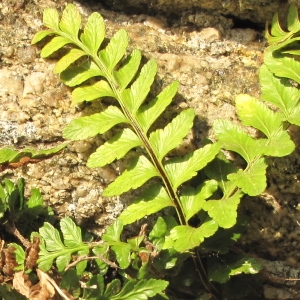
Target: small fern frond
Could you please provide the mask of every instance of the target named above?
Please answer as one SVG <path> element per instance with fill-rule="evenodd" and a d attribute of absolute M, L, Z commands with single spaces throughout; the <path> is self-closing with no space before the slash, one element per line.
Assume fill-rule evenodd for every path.
<path fill-rule="evenodd" d="M 278 77 L 289 78 L 294 80 L 295 81 L 300 84 L 300 62 L 295 59 L 296 58 L 286 56 L 283 54 L 275 52 L 267 51 L 264 58 L 264 63 L 271 72 L 273 73 Z"/>
<path fill-rule="evenodd" d="M 274 76 L 272 72 L 268 69 L 266 65 L 263 65 L 260 69 L 260 81 L 262 94 L 262 98 L 266 101 L 275 105 L 281 110 L 284 115 L 286 121 L 292 124 L 300 126 L 300 117 L 299 119 L 300 111 L 300 91 L 295 87 L 291 84 L 287 78 L 279 78 Z"/>
<path fill-rule="evenodd" d="M 63 271 L 70 263 L 72 254 L 76 253 L 79 255 L 85 255 L 89 253 L 90 246 L 86 243 L 83 242 L 80 227 L 76 226 L 74 222 L 70 218 L 66 217 L 60 221 L 60 226 L 63 237 L 63 241 L 58 230 L 53 227 L 50 223 L 44 223 L 44 226 L 39 229 L 39 231 L 41 238 L 41 242 L 38 262 L 40 270 L 46 271 L 50 270 L 52 266 L 54 261 L 55 261 L 59 272 Z M 83 261 L 76 267 L 78 272 L 82 273 L 86 267 L 87 261 Z"/>
<path fill-rule="evenodd" d="M 289 31 L 284 31 L 281 26 L 279 20 L 278 14 L 276 13 L 273 18 L 270 30 L 267 27 L 266 31 L 265 36 L 268 41 L 269 44 L 272 45 L 281 44 L 281 47 L 284 43 L 286 45 L 296 40 L 293 38 L 299 33 L 300 29 L 300 24 L 299 20 L 297 7 L 293 6 L 290 6 L 287 18 L 287 30 Z"/>

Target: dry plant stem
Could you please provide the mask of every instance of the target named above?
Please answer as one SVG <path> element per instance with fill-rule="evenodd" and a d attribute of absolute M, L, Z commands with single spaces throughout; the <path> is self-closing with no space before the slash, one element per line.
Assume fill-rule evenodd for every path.
<path fill-rule="evenodd" d="M 110 261 L 102 256 L 103 255 L 91 256 L 93 257 L 86 255 L 82 255 L 84 256 L 79 256 L 76 260 L 68 265 L 65 269 L 65 271 L 66 271 L 75 266 L 80 262 L 86 260 L 90 260 L 99 259 L 101 260 L 108 265 L 113 268 L 117 269 L 119 268 L 115 263 Z"/>
<path fill-rule="evenodd" d="M 24 237 L 23 236 L 15 226 L 14 222 L 9 222 L 5 227 L 7 231 L 8 232 L 14 235 L 15 237 L 19 239 L 25 248 L 29 248 L 31 244 L 29 240 Z"/>
<path fill-rule="evenodd" d="M 43 275 L 44 279 L 45 277 L 46 279 L 55 289 L 61 297 L 65 300 L 69 300 L 71 299 L 67 297 L 63 292 L 52 278 L 48 275 L 39 269 L 37 269 L 37 272 Z"/>
<path fill-rule="evenodd" d="M 220 291 L 212 284 L 207 280 L 207 275 L 203 266 L 201 258 L 197 250 L 195 250 L 196 258 L 195 255 L 192 256 L 194 264 L 195 264 L 197 272 L 203 285 L 206 289 L 208 291 L 212 293 L 217 300 L 222 300 L 222 297 Z"/>

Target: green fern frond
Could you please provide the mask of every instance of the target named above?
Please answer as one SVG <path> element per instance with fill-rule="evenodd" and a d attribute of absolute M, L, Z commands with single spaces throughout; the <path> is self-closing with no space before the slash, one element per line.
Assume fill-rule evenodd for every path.
<path fill-rule="evenodd" d="M 268 24 L 265 32 L 265 36 L 268 41 L 269 45 L 280 45 L 277 49 L 281 48 L 299 39 L 295 38 L 295 37 L 299 35 L 300 28 L 300 24 L 297 7 L 293 6 L 290 6 L 287 18 L 287 29 L 288 31 L 283 30 L 280 24 L 278 14 L 276 13 L 273 18 L 270 28 L 269 30 L 268 26 Z"/>
<path fill-rule="evenodd" d="M 116 106 L 110 106 L 102 112 L 74 120 L 64 129 L 63 134 L 65 138 L 76 140 L 92 137 L 103 133 L 119 124 L 126 127 L 119 128 L 113 137 L 97 149 L 89 158 L 87 163 L 88 167 L 101 167 L 122 158 L 134 148 L 140 147 L 146 152 L 134 160 L 129 168 L 107 187 L 103 194 L 107 196 L 120 195 L 132 189 L 138 188 L 153 177 L 161 178 L 161 187 L 166 191 L 166 196 L 158 206 L 156 198 L 151 200 L 155 208 L 147 211 L 135 206 L 139 210 L 138 218 L 154 212 L 167 206 L 175 206 L 181 224 L 187 223 L 179 195 L 179 186 L 193 177 L 216 156 L 220 148 L 218 144 L 208 145 L 182 158 L 167 159 L 169 152 L 178 147 L 184 138 L 191 130 L 195 114 L 192 109 L 184 110 L 163 128 L 149 133 L 150 128 L 171 102 L 178 89 L 178 83 L 174 82 L 168 86 L 156 97 L 149 99 L 149 93 L 157 72 L 157 64 L 154 60 L 150 60 L 141 67 L 141 52 L 135 49 L 127 55 L 127 48 L 129 40 L 128 35 L 125 30 L 121 29 L 111 38 L 107 45 L 102 46 L 105 35 L 105 23 L 99 14 L 93 13 L 88 19 L 80 35 L 81 21 L 77 8 L 70 3 L 64 11 L 60 22 L 57 12 L 51 8 L 44 11 L 44 25 L 50 29 L 37 34 L 33 39 L 34 44 L 49 35 L 55 35 L 42 50 L 43 57 L 47 57 L 57 50 L 68 44 L 71 49 L 57 62 L 53 72 L 60 73 L 61 79 L 68 85 L 75 87 L 72 94 L 72 105 L 105 97 L 116 99 Z M 138 219 L 127 217 L 125 212 L 121 217 L 125 224 Z M 83 56 L 89 57 L 88 62 Z"/>

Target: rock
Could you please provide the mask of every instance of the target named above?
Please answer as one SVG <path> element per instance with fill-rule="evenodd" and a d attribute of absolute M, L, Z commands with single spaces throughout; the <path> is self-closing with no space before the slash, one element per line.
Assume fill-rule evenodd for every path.
<path fill-rule="evenodd" d="M 24 85 L 23 98 L 27 96 L 29 94 L 38 94 L 42 93 L 44 89 L 44 85 L 43 84 L 45 80 L 46 75 L 42 72 L 33 72 L 25 78 Z"/>
<path fill-rule="evenodd" d="M 4 97 L 8 95 L 18 96 L 22 95 L 23 91 L 23 84 L 22 77 L 18 74 L 17 74 L 13 71 L 6 68 L 2 68 L 4 69 L 0 69 L 0 97 Z"/>

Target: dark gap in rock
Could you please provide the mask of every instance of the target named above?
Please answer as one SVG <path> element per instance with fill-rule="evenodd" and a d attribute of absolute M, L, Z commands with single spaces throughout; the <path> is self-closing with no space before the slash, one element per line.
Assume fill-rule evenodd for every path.
<path fill-rule="evenodd" d="M 250 28 L 256 30 L 264 30 L 265 26 L 265 24 L 263 23 L 255 23 L 248 19 L 241 19 L 235 16 L 231 15 L 227 15 L 223 17 L 232 19 L 234 23 L 233 28 Z"/>

